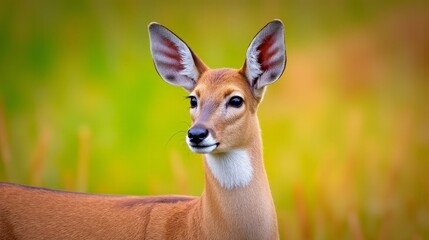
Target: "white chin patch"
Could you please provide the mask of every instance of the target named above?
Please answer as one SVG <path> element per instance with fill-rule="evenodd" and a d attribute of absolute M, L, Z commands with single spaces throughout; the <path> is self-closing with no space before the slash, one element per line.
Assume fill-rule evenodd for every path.
<path fill-rule="evenodd" d="M 206 153 L 210 153 L 216 149 L 217 147 L 217 145 L 215 144 L 213 145 L 212 145 L 204 147 L 194 147 L 190 145 L 188 145 L 191 151 L 195 153 L 205 154 Z"/>
<path fill-rule="evenodd" d="M 186 142 L 192 152 L 197 153 L 204 154 L 213 152 L 217 147 L 218 145 L 216 141 L 212 136 L 210 133 L 202 142 L 196 145 L 190 142 L 189 138 L 187 136 L 186 138 Z"/>
<path fill-rule="evenodd" d="M 207 163 L 211 171 L 215 178 L 223 188 L 231 190 L 231 189 L 244 187 L 248 185 L 251 181 L 253 176 L 253 169 L 251 164 L 251 160 L 246 150 L 234 150 L 229 152 L 214 154 L 207 154 L 206 157 Z"/>

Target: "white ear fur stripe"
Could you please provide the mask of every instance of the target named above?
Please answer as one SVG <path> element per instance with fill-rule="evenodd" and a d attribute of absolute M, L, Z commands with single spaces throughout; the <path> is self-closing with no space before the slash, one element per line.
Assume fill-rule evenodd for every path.
<path fill-rule="evenodd" d="M 194 86 L 199 77 L 199 73 L 194 62 L 192 53 L 188 46 L 184 42 L 168 29 L 157 23 L 152 23 L 149 25 L 150 41 L 151 51 L 157 71 L 164 80 L 172 85 L 181 86 L 190 91 Z"/>
<path fill-rule="evenodd" d="M 285 68 L 286 60 L 284 37 L 284 26 L 280 20 L 274 20 L 265 26 L 253 39 L 247 51 L 246 58 L 246 69 L 245 73 L 251 85 L 257 93 L 261 92 L 259 90 L 267 85 L 272 83 L 279 79 Z"/>

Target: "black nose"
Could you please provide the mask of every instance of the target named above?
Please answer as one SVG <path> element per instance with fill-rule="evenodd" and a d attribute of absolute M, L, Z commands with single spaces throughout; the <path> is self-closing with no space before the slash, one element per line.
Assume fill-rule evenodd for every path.
<path fill-rule="evenodd" d="M 198 144 L 200 143 L 208 136 L 209 132 L 207 129 L 199 127 L 197 127 L 189 129 L 188 133 L 188 137 L 191 143 Z"/>

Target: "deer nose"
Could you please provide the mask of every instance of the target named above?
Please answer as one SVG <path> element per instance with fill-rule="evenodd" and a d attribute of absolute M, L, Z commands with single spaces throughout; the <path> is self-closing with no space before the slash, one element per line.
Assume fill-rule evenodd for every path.
<path fill-rule="evenodd" d="M 192 143 L 197 144 L 201 143 L 204 139 L 208 136 L 209 132 L 207 129 L 199 127 L 196 127 L 189 129 L 188 134 L 189 141 Z"/>

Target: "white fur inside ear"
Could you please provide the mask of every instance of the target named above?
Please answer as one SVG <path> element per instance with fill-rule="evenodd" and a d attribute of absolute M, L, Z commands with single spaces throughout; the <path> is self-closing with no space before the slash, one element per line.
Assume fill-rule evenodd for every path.
<path fill-rule="evenodd" d="M 180 57 L 181 55 L 181 65 L 185 68 L 178 73 L 181 75 L 187 77 L 191 79 L 195 82 L 198 80 L 199 76 L 198 70 L 196 69 L 194 61 L 191 53 L 187 46 L 185 44 L 185 48 L 178 46 Z"/>
<path fill-rule="evenodd" d="M 261 69 L 261 65 L 258 61 L 258 58 L 260 51 L 257 50 L 253 48 L 251 50 L 250 46 L 247 55 L 247 64 L 246 73 L 247 77 L 250 81 L 258 78 L 263 72 Z"/>
<path fill-rule="evenodd" d="M 208 165 L 211 171 L 215 178 L 223 188 L 228 189 L 232 189 L 237 188 L 244 187 L 248 185 L 252 179 L 253 175 L 253 169 L 251 164 L 251 160 L 246 150 L 235 150 L 230 152 L 217 154 L 206 154 L 206 160 Z"/>

